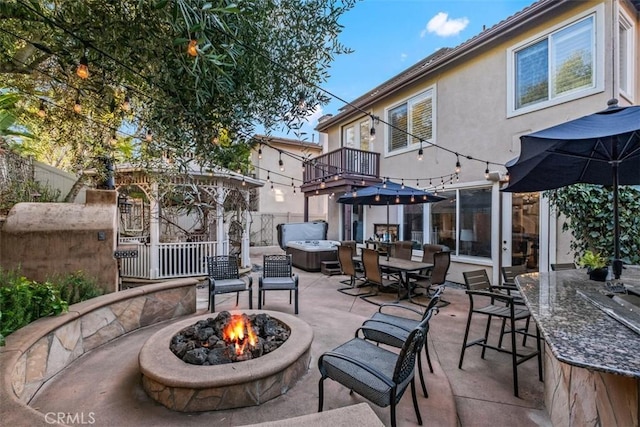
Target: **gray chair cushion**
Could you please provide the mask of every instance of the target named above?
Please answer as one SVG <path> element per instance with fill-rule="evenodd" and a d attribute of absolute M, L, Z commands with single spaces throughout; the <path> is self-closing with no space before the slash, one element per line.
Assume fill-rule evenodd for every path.
<path fill-rule="evenodd" d="M 246 290 L 247 286 L 246 282 L 241 279 L 223 279 L 219 280 L 214 280 L 214 288 L 216 293 L 224 293 L 231 292 L 242 291 Z"/>
<path fill-rule="evenodd" d="M 294 278 L 290 277 L 265 277 L 261 279 L 262 283 L 262 289 L 273 290 L 291 289 L 295 288 L 295 282 Z"/>

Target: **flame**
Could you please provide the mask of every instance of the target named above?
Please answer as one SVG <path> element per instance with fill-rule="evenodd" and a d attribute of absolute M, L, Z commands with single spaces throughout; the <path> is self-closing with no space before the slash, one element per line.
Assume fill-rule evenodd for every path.
<path fill-rule="evenodd" d="M 247 345 L 254 347 L 257 343 L 258 340 L 250 322 L 245 323 L 243 315 L 232 315 L 230 320 L 223 330 L 223 339 L 226 341 L 235 345 L 235 351 L 236 355 L 242 355 Z"/>

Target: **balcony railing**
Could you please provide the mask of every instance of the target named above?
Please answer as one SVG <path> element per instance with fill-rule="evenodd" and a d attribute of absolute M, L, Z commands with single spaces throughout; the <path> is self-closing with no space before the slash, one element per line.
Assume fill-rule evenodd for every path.
<path fill-rule="evenodd" d="M 304 173 L 304 184 L 319 182 L 323 180 L 328 181 L 339 176 L 344 179 L 354 178 L 361 179 L 374 179 L 379 178 L 380 164 L 379 153 L 350 148 L 340 148 L 340 149 L 321 155 L 312 159 L 307 162 Z"/>

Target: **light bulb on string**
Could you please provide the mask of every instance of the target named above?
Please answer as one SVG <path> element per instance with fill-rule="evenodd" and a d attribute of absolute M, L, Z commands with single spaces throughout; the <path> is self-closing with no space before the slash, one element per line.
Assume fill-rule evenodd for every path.
<path fill-rule="evenodd" d="M 271 183 L 270 189 L 273 193 L 274 190 L 274 186 L 273 183 Z"/>
<path fill-rule="evenodd" d="M 399 194 L 396 194 L 395 203 L 398 204 L 400 203 L 400 198 Z"/>
<path fill-rule="evenodd" d="M 401 189 L 404 189 L 405 188 L 404 179 L 402 179 L 401 182 Z"/>
<path fill-rule="evenodd" d="M 510 178 L 510 176 L 509 171 L 507 171 L 504 177 L 505 181 L 508 182 L 509 182 Z"/>
<path fill-rule="evenodd" d="M 80 102 L 79 95 L 77 95 L 73 109 L 75 113 L 80 114 L 82 110 L 82 107 Z"/>
<path fill-rule="evenodd" d="M 318 195 L 319 193 L 319 191 L 316 187 L 315 194 Z"/>
<path fill-rule="evenodd" d="M 485 177 L 485 179 L 489 179 L 489 162 L 486 162 Z"/>
<path fill-rule="evenodd" d="M 89 76 L 88 64 L 88 60 L 85 54 L 84 53 L 80 60 L 78 67 L 77 66 L 76 72 L 77 76 L 81 78 L 82 79 L 87 79 Z"/>
<path fill-rule="evenodd" d="M 415 198 L 413 192 L 411 194 L 410 202 L 413 203 L 415 202 Z"/>
<path fill-rule="evenodd" d="M 387 177 L 385 177 L 384 180 L 383 184 L 383 188 L 386 189 L 387 187 Z"/>
<path fill-rule="evenodd" d="M 241 184 L 242 186 L 246 186 L 246 182 L 244 176 L 243 176 Z"/>
<path fill-rule="evenodd" d="M 187 52 L 189 56 L 195 57 L 198 55 L 197 44 L 197 40 L 193 39 L 192 38 L 189 42 L 187 49 Z"/>
<path fill-rule="evenodd" d="M 422 144 L 423 142 L 424 141 L 420 140 L 420 147 L 418 151 L 417 159 L 420 161 L 423 160 L 423 148 Z"/>
<path fill-rule="evenodd" d="M 268 170 L 267 177 L 267 182 L 271 182 L 270 176 L 270 172 Z"/>
<path fill-rule="evenodd" d="M 325 182 L 324 178 L 322 178 L 320 186 L 321 189 L 324 189 L 326 185 Z"/>
<path fill-rule="evenodd" d="M 353 198 L 357 197 L 357 191 L 354 189 L 352 192 L 352 196 Z"/>
<path fill-rule="evenodd" d="M 122 106 L 122 109 L 127 112 L 129 112 L 131 108 L 130 99 L 128 96 L 125 96 Z"/>
<path fill-rule="evenodd" d="M 378 193 L 376 193 L 375 197 L 375 201 L 378 202 L 380 201 L 380 194 Z"/>
<path fill-rule="evenodd" d="M 282 158 L 282 152 L 279 152 L 279 160 L 278 164 L 279 164 L 280 171 L 284 171 L 285 169 L 284 164 Z"/>
<path fill-rule="evenodd" d="M 455 172 L 456 174 L 460 172 L 461 170 L 461 163 L 460 163 L 458 154 L 456 154 L 456 159 Z"/>
<path fill-rule="evenodd" d="M 43 99 L 41 101 L 38 112 L 37 111 L 38 116 L 42 118 L 46 117 L 46 107 Z"/>

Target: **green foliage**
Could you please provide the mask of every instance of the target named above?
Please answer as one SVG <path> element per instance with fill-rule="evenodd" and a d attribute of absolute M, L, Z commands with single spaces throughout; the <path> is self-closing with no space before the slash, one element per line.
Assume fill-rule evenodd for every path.
<path fill-rule="evenodd" d="M 57 315 L 68 309 L 68 304 L 61 299 L 59 289 L 50 282 L 40 283 L 29 280 L 13 271 L 5 272 L 0 269 L 0 341 L 4 342 L 4 337 L 18 329 L 42 317 Z"/>
<path fill-rule="evenodd" d="M 227 154 L 231 147 L 212 148 L 212 139 L 223 130 L 228 131 L 233 144 L 249 146 L 256 126 L 269 131 L 283 125 L 296 132 L 310 114 L 329 101 L 327 94 L 316 88 L 327 80 L 330 65 L 336 55 L 351 53 L 337 40 L 342 28 L 338 19 L 354 6 L 357 0 L 262 0 L 235 3 L 224 1 L 189 0 L 155 1 L 124 0 L 116 2 L 97 0 L 75 1 L 55 1 L 34 0 L 27 2 L 0 2 L 0 17 L 4 31 L 0 35 L 0 71 L 4 87 L 25 94 L 23 120 L 44 145 L 30 144 L 26 151 L 48 158 L 46 162 L 74 172 L 92 167 L 91 161 L 106 155 L 127 154 L 142 165 L 167 155 L 178 165 L 185 159 L 193 159 L 205 167 L 215 164 L 233 169 L 239 158 Z M 123 125 L 137 136 L 125 154 L 109 144 L 111 133 Z M 75 73 L 79 59 L 84 55 L 88 58 L 89 78 L 83 81 Z M 190 39 L 197 40 L 197 56 L 193 57 L 185 52 Z M 43 118 L 37 114 L 42 98 L 46 101 L 47 113 Z M 72 109 L 76 97 L 81 100 L 82 114 L 75 114 Z M 147 128 L 153 132 L 153 142 L 143 141 Z M 125 96 L 130 99 L 131 111 L 122 108 Z"/>
<path fill-rule="evenodd" d="M 60 293 L 60 297 L 70 305 L 86 300 L 103 295 L 104 294 L 104 290 L 98 286 L 95 280 L 90 278 L 86 277 L 82 271 L 78 271 L 68 275 L 51 277 L 48 281 L 53 282 Z"/>
<path fill-rule="evenodd" d="M 0 213 L 7 213 L 16 203 L 25 202 L 53 202 L 58 201 L 60 194 L 60 190 L 55 190 L 50 187 L 33 180 L 24 180 L 11 179 L 0 191 Z"/>
<path fill-rule="evenodd" d="M 603 257 L 600 253 L 595 253 L 591 250 L 587 250 L 582 256 L 578 262 L 581 267 L 586 267 L 592 270 L 602 268 L 607 266 L 608 262 L 607 258 Z"/>
<path fill-rule="evenodd" d="M 44 284 L 32 281 L 21 275 L 19 270 L 0 270 L 0 345 L 4 345 L 4 337 L 41 317 L 57 315 L 67 310 L 69 305 L 102 295 L 104 291 L 96 284 L 95 280 L 88 278 L 80 271 L 67 275 L 59 275 L 51 277 Z"/>
<path fill-rule="evenodd" d="M 588 250 L 600 254 L 609 259 L 613 258 L 614 245 L 613 198 L 611 188 L 596 185 L 582 184 L 578 184 L 554 190 L 545 192 L 551 204 L 556 210 L 559 217 L 561 213 L 568 219 L 562 225 L 562 231 L 571 231 L 573 238 L 570 246 L 576 259 Z M 630 186 L 620 186 L 619 191 L 619 210 L 620 244 L 621 259 L 628 264 L 640 264 L 640 258 L 640 197 L 640 190 Z"/>

